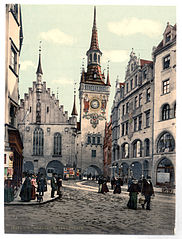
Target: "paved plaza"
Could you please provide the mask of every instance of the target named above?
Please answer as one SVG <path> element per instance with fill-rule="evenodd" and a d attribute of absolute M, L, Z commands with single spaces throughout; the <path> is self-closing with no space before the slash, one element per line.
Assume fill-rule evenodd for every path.
<path fill-rule="evenodd" d="M 137 210 L 132 210 L 127 208 L 128 194 L 125 187 L 122 189 L 122 193 L 119 195 L 114 194 L 110 188 L 110 192 L 106 194 L 101 194 L 97 193 L 98 189 L 98 184 L 94 181 L 63 181 L 63 197 L 60 199 L 40 205 L 13 205 L 5 206 L 5 233 L 51 233 L 86 234 L 117 234 L 152 235 L 174 235 L 175 219 L 175 194 L 171 195 L 163 194 L 158 192 L 152 200 L 151 211 L 143 210 L 139 204 Z"/>

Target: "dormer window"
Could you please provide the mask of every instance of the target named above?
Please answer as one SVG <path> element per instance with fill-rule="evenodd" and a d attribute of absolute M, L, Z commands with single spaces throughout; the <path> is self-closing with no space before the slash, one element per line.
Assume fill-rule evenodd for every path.
<path fill-rule="evenodd" d="M 166 43 L 170 41 L 171 39 L 171 32 L 169 32 L 166 34 L 165 43 Z"/>

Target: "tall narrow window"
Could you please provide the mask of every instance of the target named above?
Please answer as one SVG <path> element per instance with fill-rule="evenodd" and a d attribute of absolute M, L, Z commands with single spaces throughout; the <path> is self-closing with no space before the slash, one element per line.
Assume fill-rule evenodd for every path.
<path fill-rule="evenodd" d="M 139 108 L 142 104 L 142 94 L 143 93 L 139 94 Z"/>
<path fill-rule="evenodd" d="M 127 83 L 126 86 L 126 93 L 130 92 L 129 91 L 129 83 Z"/>
<path fill-rule="evenodd" d="M 137 87 L 138 83 L 138 78 L 136 74 L 135 79 L 135 87 Z"/>
<path fill-rule="evenodd" d="M 169 79 L 168 79 L 164 81 L 163 82 L 163 94 L 165 94 L 169 93 Z"/>
<path fill-rule="evenodd" d="M 141 142 L 138 140 L 134 142 L 133 145 L 133 156 L 134 158 L 138 157 L 142 157 L 142 151 Z"/>
<path fill-rule="evenodd" d="M 168 120 L 170 117 L 170 108 L 169 104 L 165 104 L 162 109 L 162 120 Z"/>
<path fill-rule="evenodd" d="M 122 136 L 124 136 L 124 124 L 122 124 Z"/>
<path fill-rule="evenodd" d="M 92 62 L 92 54 L 90 54 L 89 59 L 90 62 Z"/>
<path fill-rule="evenodd" d="M 129 102 L 127 102 L 126 105 L 126 113 L 129 113 Z"/>
<path fill-rule="evenodd" d="M 175 102 L 174 109 L 174 118 L 176 118 L 176 104 Z"/>
<path fill-rule="evenodd" d="M 149 102 L 150 100 L 150 95 L 151 97 L 150 93 L 151 91 L 149 87 L 146 92 L 146 102 Z"/>
<path fill-rule="evenodd" d="M 97 62 L 97 55 L 98 54 L 94 53 L 94 62 Z"/>
<path fill-rule="evenodd" d="M 142 115 L 139 116 L 138 131 L 139 130 L 143 129 L 142 128 Z"/>
<path fill-rule="evenodd" d="M 148 111 L 144 114 L 146 114 L 146 127 L 149 127 L 150 125 L 150 111 Z"/>
<path fill-rule="evenodd" d="M 167 55 L 167 56 L 163 58 L 163 69 L 165 69 L 169 68 L 170 64 L 170 55 Z"/>
<path fill-rule="evenodd" d="M 92 150 L 91 153 L 93 154 L 91 155 L 93 159 L 94 158 L 96 157 L 96 150 Z"/>
<path fill-rule="evenodd" d="M 150 154 L 150 140 L 149 139 L 145 139 L 144 144 L 145 144 L 144 148 L 145 146 L 145 156 L 149 156 Z"/>
<path fill-rule="evenodd" d="M 171 37 L 171 32 L 168 32 L 166 35 L 165 41 L 166 43 L 170 41 Z"/>
<path fill-rule="evenodd" d="M 101 141 L 100 140 L 100 136 L 97 136 L 97 144 L 99 145 Z"/>
<path fill-rule="evenodd" d="M 57 156 L 61 156 L 62 146 L 62 138 L 60 133 L 55 133 L 54 136 L 54 155 Z"/>
<path fill-rule="evenodd" d="M 87 142 L 89 145 L 91 142 L 91 137 L 92 136 L 88 135 Z"/>
<path fill-rule="evenodd" d="M 134 132 L 138 131 L 137 130 L 137 118 L 134 118 Z"/>
<path fill-rule="evenodd" d="M 13 46 L 11 46 L 11 50 L 10 63 L 11 68 L 16 74 L 17 72 L 17 55 L 16 51 Z"/>
<path fill-rule="evenodd" d="M 44 141 L 44 133 L 42 129 L 41 128 L 37 128 L 34 130 L 33 137 L 33 155 L 43 155 Z"/>
<path fill-rule="evenodd" d="M 125 115 L 125 105 L 123 105 L 122 108 L 122 115 Z"/>
<path fill-rule="evenodd" d="M 135 99 L 134 106 L 135 104 L 135 109 L 137 109 L 138 105 L 138 96 L 136 96 Z"/>
<path fill-rule="evenodd" d="M 126 130 L 125 134 L 128 135 L 128 122 L 126 122 Z"/>
<path fill-rule="evenodd" d="M 133 87 L 133 79 L 131 79 L 130 82 L 130 88 L 132 91 Z"/>
<path fill-rule="evenodd" d="M 92 143 L 94 146 L 96 142 L 95 141 L 95 136 L 93 136 L 92 139 Z"/>

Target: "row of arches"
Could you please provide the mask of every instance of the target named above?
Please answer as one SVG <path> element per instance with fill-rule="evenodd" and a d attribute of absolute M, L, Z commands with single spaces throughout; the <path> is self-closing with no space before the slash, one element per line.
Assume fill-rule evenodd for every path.
<path fill-rule="evenodd" d="M 113 161 L 121 159 L 130 158 L 147 157 L 151 155 L 151 141 L 147 138 L 146 138 L 143 143 L 140 139 L 135 139 L 130 145 L 128 142 L 124 142 L 121 146 L 118 145 L 113 148 Z M 174 138 L 170 133 L 166 131 L 159 135 L 159 136 L 157 139 L 156 147 L 156 151 L 157 153 L 166 152 L 173 152 L 175 149 L 175 142 Z"/>
<path fill-rule="evenodd" d="M 133 177 L 137 179 L 138 181 L 143 175 L 146 179 L 151 173 L 150 172 L 150 165 L 148 160 L 144 160 L 141 164 L 141 162 L 135 161 L 129 164 L 130 163 L 122 162 L 121 164 L 115 163 L 112 164 L 113 171 L 113 175 L 118 175 L 124 178 L 124 179 L 128 179 L 129 177 Z M 166 183 L 166 182 L 171 184 L 174 185 L 175 181 L 174 167 L 170 159 L 166 158 L 163 158 L 156 163 L 154 173 L 156 173 L 156 184 L 159 185 Z"/>

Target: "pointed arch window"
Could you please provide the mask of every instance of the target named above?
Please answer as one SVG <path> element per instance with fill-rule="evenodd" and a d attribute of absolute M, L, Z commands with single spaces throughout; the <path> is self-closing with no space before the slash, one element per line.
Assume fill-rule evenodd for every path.
<path fill-rule="evenodd" d="M 158 153 L 163 152 L 170 152 L 174 151 L 175 146 L 175 142 L 173 136 L 169 133 L 164 133 L 159 139 L 157 145 L 157 151 Z"/>
<path fill-rule="evenodd" d="M 40 156 L 38 155 L 43 155 L 44 147 L 44 133 L 42 129 L 40 128 L 35 128 L 33 135 L 33 155 L 35 155 Z"/>
<path fill-rule="evenodd" d="M 54 136 L 54 155 L 57 156 L 61 156 L 62 150 L 62 138 L 60 133 L 55 133 Z"/>
<path fill-rule="evenodd" d="M 169 104 L 165 104 L 162 109 L 162 120 L 168 120 L 170 117 L 170 108 Z"/>
<path fill-rule="evenodd" d="M 124 143 L 121 147 L 121 152 L 123 160 L 125 158 L 129 158 L 129 144 L 128 143 Z"/>
<path fill-rule="evenodd" d="M 149 139 L 145 139 L 144 144 L 145 152 L 145 156 L 149 156 L 150 154 L 150 140 Z"/>
<path fill-rule="evenodd" d="M 134 158 L 141 157 L 142 157 L 142 145 L 140 140 L 138 140 L 134 142 L 133 145 L 133 156 Z"/>
<path fill-rule="evenodd" d="M 94 62 L 97 62 L 97 55 L 98 54 L 94 53 Z"/>
<path fill-rule="evenodd" d="M 92 54 L 90 54 L 89 57 L 89 61 L 92 62 Z"/>

